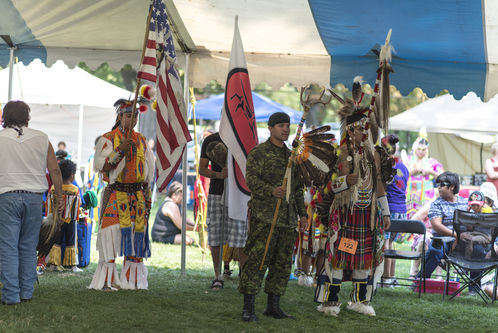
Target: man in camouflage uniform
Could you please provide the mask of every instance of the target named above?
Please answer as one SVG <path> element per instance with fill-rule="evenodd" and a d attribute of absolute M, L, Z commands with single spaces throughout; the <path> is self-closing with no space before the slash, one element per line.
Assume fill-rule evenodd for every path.
<path fill-rule="evenodd" d="M 255 296 L 260 290 L 262 281 L 267 267 L 269 271 L 266 279 L 264 292 L 268 294 L 268 305 L 263 314 L 279 319 L 292 317 L 281 310 L 279 304 L 280 296 L 284 294 L 289 278 L 291 269 L 293 248 L 297 234 L 298 216 L 300 228 L 304 230 L 307 226 L 307 218 L 303 195 L 303 184 L 297 176 L 296 168 L 292 168 L 291 191 L 288 202 L 286 199 L 286 187 L 281 186 L 290 154 L 290 150 L 285 146 L 284 141 L 288 139 L 290 128 L 290 120 L 288 115 L 278 111 L 269 118 L 268 125 L 271 136 L 267 141 L 255 147 L 248 155 L 246 169 L 246 182 L 251 192 L 251 198 L 248 204 L 250 212 L 250 225 L 248 237 L 244 252 L 248 257 L 240 275 L 239 292 L 244 294 L 244 307 L 242 316 L 244 321 L 255 321 L 256 317 L 254 308 Z M 262 270 L 259 269 L 261 263 L 274 214 L 275 208 L 279 199 L 281 203 L 276 224 Z"/>

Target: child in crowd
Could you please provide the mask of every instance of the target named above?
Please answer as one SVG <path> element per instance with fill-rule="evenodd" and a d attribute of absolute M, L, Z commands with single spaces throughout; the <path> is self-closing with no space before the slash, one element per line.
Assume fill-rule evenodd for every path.
<path fill-rule="evenodd" d="M 77 266 L 75 240 L 76 242 L 76 224 L 79 217 L 80 205 L 79 188 L 72 184 L 76 171 L 76 166 L 74 162 L 65 159 L 58 162 L 62 174 L 63 182 L 62 188 L 63 192 L 62 202 L 63 210 L 61 214 L 61 218 L 64 223 L 62 224 L 60 237 L 52 248 L 50 252 L 48 261 L 49 265 L 46 269 L 51 270 L 64 271 L 64 266 L 70 268 L 74 272 L 82 272 Z M 54 188 L 52 187 L 47 200 L 49 213 L 53 213 L 52 197 L 54 194 Z M 64 240 L 65 247 L 64 255 L 62 255 L 61 246 Z"/>

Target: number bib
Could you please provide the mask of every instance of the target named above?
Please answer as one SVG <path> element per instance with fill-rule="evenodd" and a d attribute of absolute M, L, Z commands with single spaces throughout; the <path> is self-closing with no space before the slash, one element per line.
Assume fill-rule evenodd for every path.
<path fill-rule="evenodd" d="M 358 242 L 354 240 L 346 238 L 341 238 L 341 240 L 338 247 L 338 250 L 341 251 L 352 254 L 355 254 L 357 248 Z"/>

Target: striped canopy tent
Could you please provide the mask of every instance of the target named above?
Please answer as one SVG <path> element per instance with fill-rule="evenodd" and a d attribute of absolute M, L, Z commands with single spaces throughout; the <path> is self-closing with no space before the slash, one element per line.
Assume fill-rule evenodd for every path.
<path fill-rule="evenodd" d="M 419 86 L 431 97 L 446 88 L 458 99 L 471 90 L 486 101 L 498 92 L 498 2 L 491 0 L 430 0 L 408 1 L 381 0 L 375 3 L 365 0 L 342 1 L 338 0 L 264 0 L 242 1 L 218 0 L 164 0 L 174 29 L 180 68 L 185 66 L 185 55 L 189 54 L 189 85 L 195 87 L 202 87 L 213 78 L 224 85 L 232 39 L 234 15 L 239 15 L 239 24 L 253 86 L 262 81 L 277 89 L 288 81 L 299 87 L 312 81 L 325 85 L 343 83 L 349 87 L 354 76 L 362 74 L 367 82 L 373 84 L 377 60 L 372 50 L 382 43 L 389 28 L 393 29 L 391 41 L 396 51 L 393 61 L 394 73 L 391 81 L 404 95 Z M 148 1 L 126 0 L 48 0 L 36 2 L 29 0 L 3 0 L 0 4 L 0 35 L 4 36 L 0 46 L 0 65 L 7 67 L 11 54 L 27 64 L 37 57 L 49 66 L 60 58 L 71 67 L 82 61 L 93 68 L 106 61 L 116 70 L 127 64 L 138 67 L 148 5 Z"/>

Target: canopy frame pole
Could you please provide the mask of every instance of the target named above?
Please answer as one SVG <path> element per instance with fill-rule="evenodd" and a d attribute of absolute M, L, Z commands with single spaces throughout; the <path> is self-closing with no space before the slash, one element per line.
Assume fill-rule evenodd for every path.
<path fill-rule="evenodd" d="M 14 53 L 15 47 L 11 46 L 13 47 L 10 47 L 10 51 L 9 70 L 9 75 L 8 94 L 8 100 L 9 102 L 12 98 L 13 79 L 13 69 L 14 57 Z"/>
<path fill-rule="evenodd" d="M 77 169 L 79 173 L 79 171 L 81 167 L 82 159 L 82 145 L 83 129 L 83 125 L 84 107 L 82 103 L 79 107 L 78 128 L 78 132 L 77 153 Z"/>
<path fill-rule="evenodd" d="M 8 100 L 9 102 L 12 98 L 13 76 L 14 53 L 15 49 L 17 49 L 17 47 L 13 42 L 9 35 L 0 35 L 0 38 L 8 45 L 10 50 L 9 63 L 9 72 L 8 93 Z"/>
<path fill-rule="evenodd" d="M 183 190 L 182 205 L 182 219 L 181 242 L 181 276 L 185 276 L 186 260 L 186 242 L 187 220 L 187 192 L 188 180 L 187 176 L 188 164 L 187 153 L 188 155 L 187 143 L 184 149 L 182 160 L 182 186 Z M 188 107 L 189 97 L 189 71 L 190 53 L 186 53 L 185 65 L 184 80 L 184 102 Z M 188 124 L 188 118 L 187 121 Z"/>

